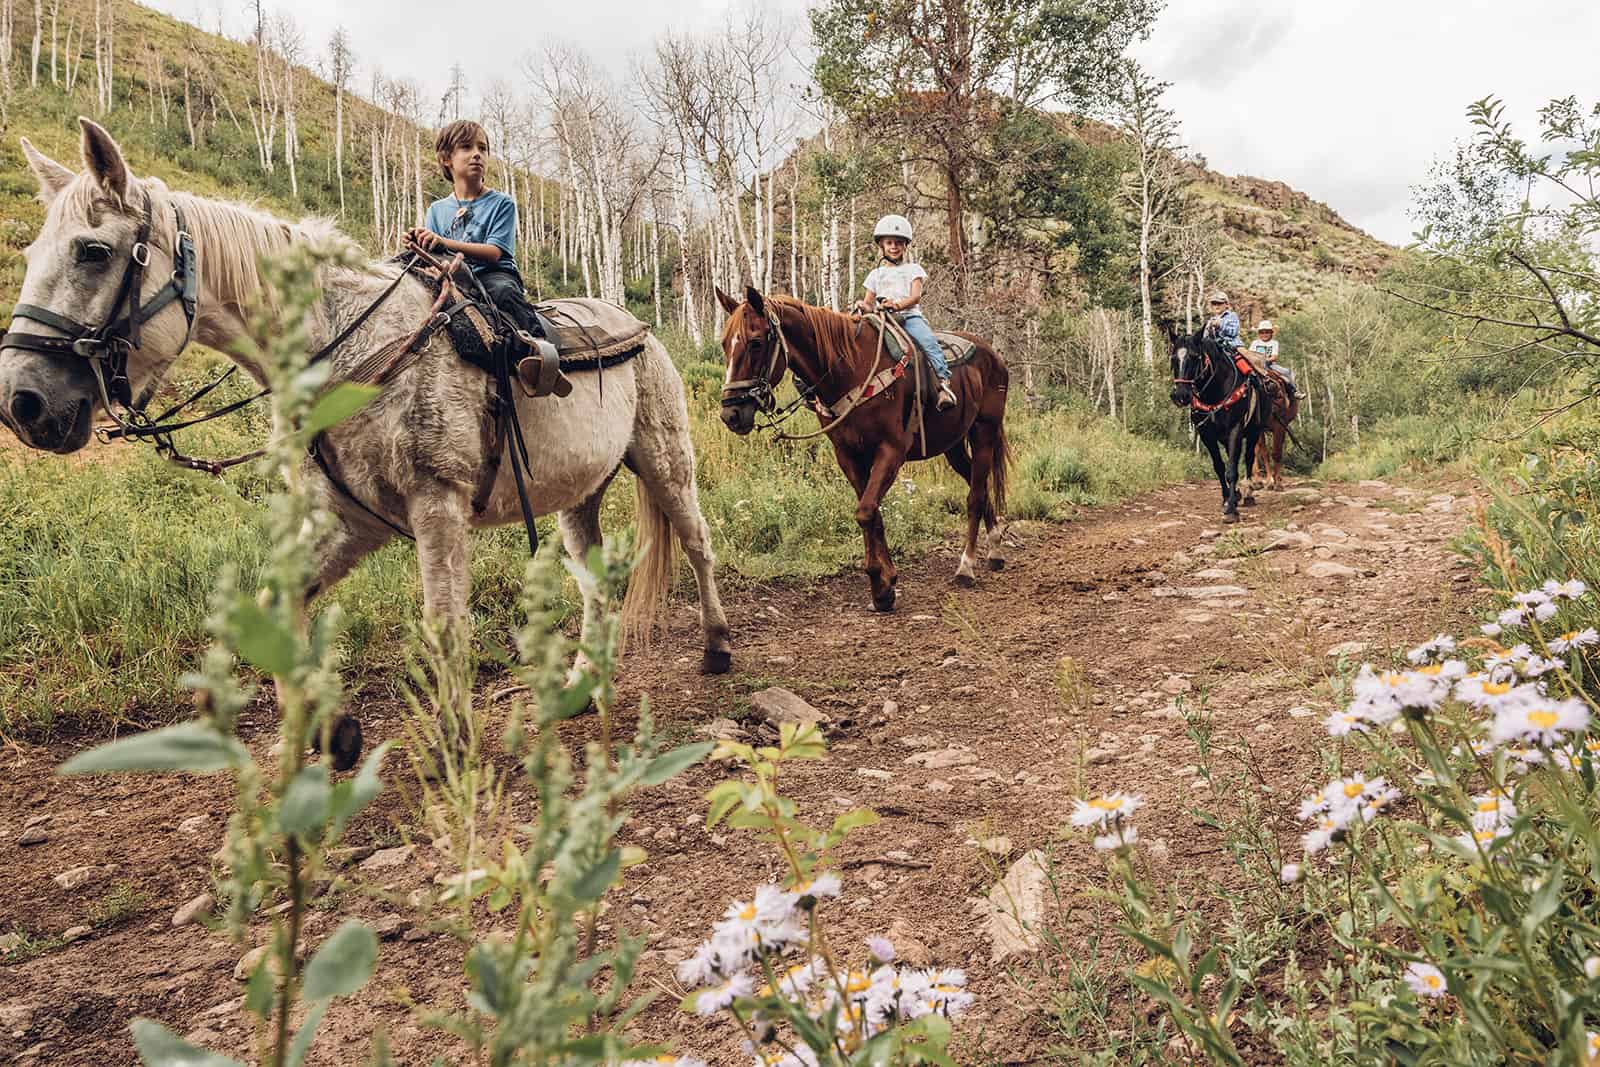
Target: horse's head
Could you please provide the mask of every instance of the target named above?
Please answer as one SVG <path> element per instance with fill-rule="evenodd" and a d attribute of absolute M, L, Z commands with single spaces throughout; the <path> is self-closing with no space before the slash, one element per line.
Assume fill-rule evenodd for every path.
<path fill-rule="evenodd" d="M 1202 329 L 1186 336 L 1169 323 L 1167 328 L 1173 384 L 1170 397 L 1173 404 L 1180 407 L 1189 407 L 1197 390 L 1197 381 L 1209 361 L 1206 346 L 1207 342 Z"/>
<path fill-rule="evenodd" d="M 739 435 L 747 435 L 753 430 L 757 411 L 771 412 L 775 406 L 775 392 L 787 369 L 787 352 L 765 298 L 754 286 L 746 288 L 746 301 L 739 302 L 718 288 L 715 294 L 728 316 L 721 339 L 727 367 L 721 403 L 721 419 L 728 428 Z"/>
<path fill-rule="evenodd" d="M 84 171 L 76 173 L 38 152 L 25 138 L 21 143 L 48 210 L 41 232 L 25 251 L 26 270 L 10 330 L 0 342 L 0 418 L 26 446 L 62 453 L 74 452 L 88 441 L 93 417 L 109 400 L 128 406 L 154 389 L 183 345 L 188 323 L 180 300 L 143 319 L 138 313 L 177 278 L 177 227 L 162 183 L 132 177 L 118 145 L 101 126 L 81 118 Z"/>

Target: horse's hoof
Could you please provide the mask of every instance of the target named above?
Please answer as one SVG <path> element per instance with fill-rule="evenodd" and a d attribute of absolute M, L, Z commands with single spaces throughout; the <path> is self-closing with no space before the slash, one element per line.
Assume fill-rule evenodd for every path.
<path fill-rule="evenodd" d="M 1007 561 L 1001 557 L 990 557 L 987 562 L 990 571 L 1000 571 L 1005 568 Z"/>
<path fill-rule="evenodd" d="M 972 574 L 959 572 L 955 576 L 955 581 L 957 585 L 963 588 L 973 588 L 977 582 Z"/>
<path fill-rule="evenodd" d="M 1222 520 L 1225 524 L 1235 524 L 1239 522 L 1239 518 L 1236 512 L 1231 511 L 1223 513 Z"/>
<path fill-rule="evenodd" d="M 889 613 L 895 611 L 896 597 L 895 589 L 891 587 L 882 594 L 873 597 L 874 610 L 884 613 Z"/>
<path fill-rule="evenodd" d="M 359 759 L 363 744 L 362 730 L 359 721 L 351 714 L 341 714 L 336 718 L 331 731 L 328 753 L 332 760 L 333 769 L 340 772 L 349 770 L 355 766 Z"/>
<path fill-rule="evenodd" d="M 718 675 L 727 673 L 731 668 L 731 650 L 708 648 L 703 655 L 700 673 L 710 675 Z"/>

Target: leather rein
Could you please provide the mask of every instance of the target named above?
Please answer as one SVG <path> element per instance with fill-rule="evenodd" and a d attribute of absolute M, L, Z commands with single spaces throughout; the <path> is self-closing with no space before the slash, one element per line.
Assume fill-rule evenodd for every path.
<path fill-rule="evenodd" d="M 723 405 L 753 401 L 760 412 L 769 417 L 759 428 L 776 430 L 802 407 L 811 406 L 823 420 L 832 419 L 815 431 L 803 434 L 774 433 L 774 439 L 784 441 L 803 441 L 825 435 L 839 425 L 862 403 L 884 393 L 888 384 L 905 373 L 909 358 L 908 352 L 893 366 L 875 374 L 883 354 L 888 326 L 883 322 L 877 323 L 878 339 L 867 379 L 830 406 L 822 402 L 816 393 L 831 372 L 826 370 L 815 386 L 809 385 L 796 375 L 797 397 L 781 408 L 777 405 L 775 389 L 788 362 L 789 346 L 777 315 L 768 308 L 766 316 L 768 327 L 762 341 L 772 353 L 768 366 L 755 377 L 725 382 L 721 396 Z"/>
<path fill-rule="evenodd" d="M 1185 384 L 1191 387 L 1190 407 L 1193 412 L 1206 415 L 1208 419 L 1218 411 L 1230 408 L 1243 399 L 1249 388 L 1249 375 L 1240 372 L 1235 363 L 1234 371 L 1239 383 L 1227 396 L 1215 403 L 1206 403 L 1200 399 L 1201 386 L 1197 382 L 1203 375 L 1208 382 L 1217 376 L 1210 351 L 1201 344 L 1201 373 L 1191 378 L 1173 377 L 1173 384 Z"/>

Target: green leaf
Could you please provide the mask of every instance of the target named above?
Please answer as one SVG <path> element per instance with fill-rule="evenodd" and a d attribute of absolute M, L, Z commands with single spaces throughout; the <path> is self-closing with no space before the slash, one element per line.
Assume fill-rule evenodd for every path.
<path fill-rule="evenodd" d="M 317 1002 L 310 1008 L 287 1053 L 286 1067 L 301 1067 L 318 1030 L 329 1001 L 323 1000 Z"/>
<path fill-rule="evenodd" d="M 350 994 L 361 988 L 375 970 L 378 948 L 377 937 L 365 925 L 352 920 L 344 923 L 323 944 L 308 963 L 304 972 L 303 993 L 308 1000 L 319 1000 Z"/>
<path fill-rule="evenodd" d="M 332 826 L 329 839 L 337 838 L 352 818 L 372 802 L 382 791 L 382 782 L 379 775 L 386 754 L 394 744 L 392 740 L 380 745 L 368 756 L 354 779 L 339 783 L 335 788 L 329 806 Z"/>
<path fill-rule="evenodd" d="M 340 423 L 365 407 L 382 392 L 381 387 L 346 382 L 334 387 L 318 398 L 305 418 L 301 433 L 310 437 Z"/>
<path fill-rule="evenodd" d="M 272 972 L 267 959 L 263 958 L 249 977 L 246 988 L 245 1003 L 246 1009 L 265 1022 L 271 1013 L 274 993 L 274 984 Z"/>
<path fill-rule="evenodd" d="M 298 647 L 295 636 L 252 600 L 240 598 L 232 607 L 228 616 L 229 625 L 236 631 L 237 651 L 241 657 L 264 672 L 273 675 L 286 675 L 292 672 L 296 664 Z"/>
<path fill-rule="evenodd" d="M 131 1024 L 132 1037 L 143 1062 L 151 1067 L 244 1067 L 239 1061 L 191 1045 L 159 1023 L 149 1019 L 137 1018 Z"/>
<path fill-rule="evenodd" d="M 195 773 L 208 773 L 245 766 L 250 760 L 249 752 L 234 738 L 224 734 L 208 721 L 197 720 L 139 734 L 96 747 L 69 760 L 58 769 L 61 774 L 180 771 Z"/>
<path fill-rule="evenodd" d="M 328 816 L 332 790 L 325 764 L 312 764 L 301 769 L 289 783 L 279 808 L 278 818 L 280 830 L 289 834 L 303 834 L 320 827 Z"/>
<path fill-rule="evenodd" d="M 611 887 L 620 871 L 621 863 L 621 852 L 611 848 L 597 864 L 574 881 L 571 891 L 575 899 L 581 902 L 597 901 Z"/>
<path fill-rule="evenodd" d="M 649 764 L 641 779 L 643 785 L 652 786 L 661 784 L 706 757 L 714 747 L 715 742 L 703 742 L 679 747 L 657 757 Z"/>
<path fill-rule="evenodd" d="M 865 808 L 858 808 L 844 813 L 837 817 L 833 823 L 830 836 L 842 837 L 855 829 L 875 824 L 880 821 L 880 817 L 873 810 Z"/>

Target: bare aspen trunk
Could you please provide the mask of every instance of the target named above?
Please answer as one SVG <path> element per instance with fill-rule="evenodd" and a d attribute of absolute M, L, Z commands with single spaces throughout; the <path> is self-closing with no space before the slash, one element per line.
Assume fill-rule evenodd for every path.
<path fill-rule="evenodd" d="M 770 289 L 772 284 L 774 253 L 775 249 L 774 230 L 774 211 L 776 168 L 768 173 L 766 200 L 765 252 L 766 253 L 762 286 L 763 291 Z M 758 173 L 757 178 L 758 184 L 760 179 Z"/>
<path fill-rule="evenodd" d="M 343 165 L 344 121 L 344 103 L 343 78 L 339 76 L 335 88 L 335 111 L 334 115 L 335 131 L 335 145 L 334 160 L 339 200 L 339 211 L 342 219 L 346 211 L 344 173 Z"/>
<path fill-rule="evenodd" d="M 857 277 L 857 198 L 853 195 L 849 200 L 848 241 L 848 271 L 846 281 L 846 291 L 848 295 L 845 301 L 847 305 L 853 302 L 856 293 Z"/>
<path fill-rule="evenodd" d="M 51 0 L 50 19 L 50 77 L 53 85 L 59 85 L 57 62 L 57 32 L 61 0 Z"/>
<path fill-rule="evenodd" d="M 43 0 L 34 0 L 34 30 L 31 44 L 30 65 L 30 86 L 36 89 L 39 84 L 39 72 L 42 43 L 43 21 Z"/>
<path fill-rule="evenodd" d="M 686 155 L 679 154 L 679 186 L 674 195 L 680 264 L 683 280 L 683 308 L 685 325 L 696 348 L 700 348 L 703 344 L 701 325 L 694 297 L 693 268 L 689 247 L 690 224 L 689 207 L 689 184 Z"/>
<path fill-rule="evenodd" d="M 373 226 L 375 238 L 381 239 L 383 232 L 383 215 L 380 170 L 379 140 L 377 127 L 375 123 L 370 131 L 370 168 L 373 202 Z"/>
<path fill-rule="evenodd" d="M 194 118 L 194 114 L 189 67 L 186 60 L 183 79 L 184 105 L 184 113 L 186 129 L 191 148 L 198 147 Z"/>
<path fill-rule="evenodd" d="M 421 227 L 425 225 L 427 205 L 424 200 L 423 177 L 423 146 L 421 129 L 419 125 L 415 128 L 415 203 L 414 226 Z"/>
<path fill-rule="evenodd" d="M 655 326 L 658 331 L 662 328 L 661 266 L 660 226 L 654 201 L 652 201 L 652 219 L 650 229 L 650 241 L 653 272 L 652 277 L 652 288 L 655 318 Z"/>
<path fill-rule="evenodd" d="M 790 251 L 789 266 L 789 287 L 791 295 L 799 298 L 802 292 L 798 276 L 798 259 L 799 251 L 797 235 L 798 218 L 797 205 L 797 189 L 799 177 L 798 158 L 793 162 L 789 196 L 790 231 L 789 236 Z"/>

